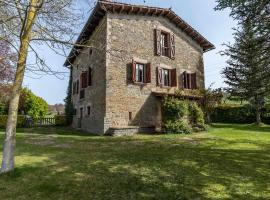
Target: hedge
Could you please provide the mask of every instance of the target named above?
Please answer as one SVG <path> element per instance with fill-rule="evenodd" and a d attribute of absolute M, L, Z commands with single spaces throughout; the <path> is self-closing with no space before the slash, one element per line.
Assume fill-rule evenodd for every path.
<path fill-rule="evenodd" d="M 256 117 L 254 108 L 247 104 L 247 105 L 242 106 L 238 106 L 224 105 L 216 107 L 211 115 L 211 121 L 215 123 L 234 123 L 238 124 L 242 123 L 246 124 L 248 123 L 252 123 L 256 122 Z M 262 117 L 262 122 L 268 124 L 270 124 L 270 116 L 268 112 L 264 111 Z"/>
<path fill-rule="evenodd" d="M 193 132 L 194 131 L 201 131 L 205 130 L 204 117 L 203 113 L 201 109 L 196 102 L 182 100 L 177 98 L 171 97 L 165 97 L 162 102 L 162 123 L 166 133 L 171 133 L 188 134 Z"/>
<path fill-rule="evenodd" d="M 18 115 L 17 122 L 17 127 L 24 127 L 25 125 L 25 116 L 23 115 Z M 6 127 L 7 120 L 8 116 L 6 115 L 0 115 L 0 127 L 2 128 Z"/>
<path fill-rule="evenodd" d="M 65 115 L 56 115 L 55 118 L 55 125 L 58 126 L 66 126 L 67 124 L 67 120 Z"/>

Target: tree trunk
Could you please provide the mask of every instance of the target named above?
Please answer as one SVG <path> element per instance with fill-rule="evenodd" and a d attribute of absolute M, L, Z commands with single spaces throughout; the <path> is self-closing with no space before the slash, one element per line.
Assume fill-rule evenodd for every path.
<path fill-rule="evenodd" d="M 259 125 L 260 125 L 262 121 L 261 120 L 261 110 L 259 106 L 257 104 L 256 109 L 256 124 Z"/>
<path fill-rule="evenodd" d="M 28 53 L 29 43 L 31 38 L 31 34 L 32 28 L 37 16 L 39 8 L 42 4 L 37 0 L 30 0 L 30 7 L 27 11 L 27 16 L 24 20 L 26 25 L 22 27 L 22 36 L 20 42 L 20 48 L 19 50 L 17 66 L 15 78 L 13 85 L 12 90 L 9 106 L 8 118 L 6 126 L 5 138 L 3 148 L 3 153 L 2 164 L 1 168 L 0 173 L 5 173 L 14 170 L 14 159 L 15 143 L 15 139 L 17 120 L 18 107 L 20 94 L 25 70 L 27 57 Z"/>

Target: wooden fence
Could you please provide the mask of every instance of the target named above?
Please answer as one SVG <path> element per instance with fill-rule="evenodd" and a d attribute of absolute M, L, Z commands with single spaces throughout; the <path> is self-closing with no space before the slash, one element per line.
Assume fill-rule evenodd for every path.
<path fill-rule="evenodd" d="M 56 125 L 56 121 L 54 117 L 45 117 L 47 118 L 43 118 L 35 119 L 35 120 L 31 118 L 27 118 L 26 121 L 26 126 L 29 127 L 35 127 L 50 126 L 54 126 Z"/>

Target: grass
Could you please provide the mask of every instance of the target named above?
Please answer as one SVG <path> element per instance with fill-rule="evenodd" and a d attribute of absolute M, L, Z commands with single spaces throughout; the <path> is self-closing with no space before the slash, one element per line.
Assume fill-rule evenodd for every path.
<path fill-rule="evenodd" d="M 19 129 L 17 136 L 16 161 L 16 169 L 13 173 L 0 176 L 0 200 L 13 199 L 64 199 L 97 200 L 126 199 L 162 199 L 166 200 L 175 199 L 183 200 L 192 199 L 198 200 L 207 199 L 232 199 L 257 200 L 270 199 L 270 126 L 265 126 L 258 128 L 252 125 L 214 124 L 207 133 L 188 135 L 139 135 L 132 137 L 123 137 L 117 138 L 107 137 L 89 136 L 85 133 L 77 132 L 63 128 L 35 129 Z M 4 137 L 3 132 L 0 131 L 0 146 Z"/>

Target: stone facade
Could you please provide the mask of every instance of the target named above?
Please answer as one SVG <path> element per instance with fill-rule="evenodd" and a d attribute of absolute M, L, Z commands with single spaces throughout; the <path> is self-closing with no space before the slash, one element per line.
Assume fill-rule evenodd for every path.
<path fill-rule="evenodd" d="M 91 104 L 91 116 L 82 118 L 82 129 L 94 133 L 102 134 L 110 132 L 110 128 L 117 131 L 120 127 L 134 126 L 143 127 L 161 127 L 161 98 L 154 96 L 152 92 L 174 93 L 175 90 L 183 87 L 183 82 L 181 76 L 184 71 L 197 74 L 197 86 L 204 89 L 204 78 L 203 49 L 192 39 L 167 19 L 163 17 L 140 15 L 117 14 L 107 13 L 89 40 L 89 44 L 105 46 L 106 50 L 97 50 L 93 49 L 93 55 L 89 57 L 86 49 L 76 58 L 75 65 L 82 66 L 77 69 L 73 67 L 73 80 L 78 79 L 80 73 L 87 67 L 91 66 L 94 70 L 93 77 L 93 84 L 85 90 L 86 97 L 80 101 L 78 95 L 73 96 L 73 101 L 77 111 L 77 116 L 74 117 L 74 122 L 73 126 L 77 127 L 80 109 L 82 107 L 86 110 L 86 105 Z M 162 56 L 156 56 L 155 51 L 155 39 L 154 30 L 157 28 L 174 34 L 176 49 L 175 59 Z M 151 83 L 143 84 L 135 84 L 130 81 L 129 77 L 132 60 L 142 63 L 151 63 Z M 162 88 L 157 86 L 157 75 L 156 71 L 157 67 L 161 67 L 171 69 L 176 68 L 177 74 L 177 87 L 171 87 Z"/>
<path fill-rule="evenodd" d="M 89 39 L 87 45 L 94 48 L 84 48 L 78 56 L 73 64 L 73 81 L 79 80 L 80 76 L 83 71 L 87 71 L 89 67 L 92 69 L 92 85 L 85 88 L 85 97 L 81 100 L 79 94 L 75 94 L 72 99 L 74 107 L 76 110 L 76 114 L 73 118 L 73 127 L 82 129 L 91 133 L 96 133 L 100 134 L 104 133 L 104 121 L 106 105 L 105 106 L 106 80 L 106 50 L 107 20 L 106 16 L 101 22 Z M 88 115 L 87 110 L 88 105 L 90 108 L 90 115 Z M 82 110 L 83 113 L 81 113 L 81 108 Z M 82 126 L 80 127 L 79 122 Z"/>

